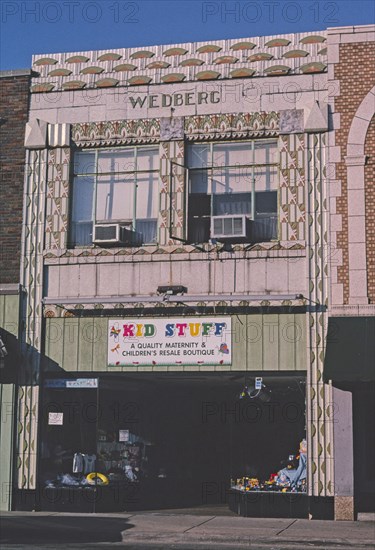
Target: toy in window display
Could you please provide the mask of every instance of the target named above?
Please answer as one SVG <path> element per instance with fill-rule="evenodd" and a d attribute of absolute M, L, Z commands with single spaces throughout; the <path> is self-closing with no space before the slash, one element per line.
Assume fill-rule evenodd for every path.
<path fill-rule="evenodd" d="M 138 481 L 137 472 L 136 474 L 135 468 L 133 469 L 134 468 L 130 465 L 126 465 L 125 468 L 125 475 L 128 480 L 132 482 Z"/>
<path fill-rule="evenodd" d="M 246 477 L 238 478 L 236 483 L 231 483 L 231 487 L 244 492 L 258 490 L 264 490 L 288 492 L 306 492 L 307 456 L 307 444 L 304 438 L 300 443 L 298 456 L 290 455 L 288 461 L 284 462 L 284 467 L 276 473 L 272 473 L 267 481 L 260 483 L 257 477 Z"/>
<path fill-rule="evenodd" d="M 305 439 L 300 442 L 299 456 L 293 459 L 288 461 L 287 466 L 279 471 L 276 478 L 276 484 L 284 489 L 294 492 L 306 490 L 307 458 L 307 445 Z"/>
<path fill-rule="evenodd" d="M 97 472 L 92 472 L 88 474 L 87 474 L 86 478 L 89 485 L 108 485 L 109 481 L 108 477 L 101 473 Z"/>
<path fill-rule="evenodd" d="M 257 478 L 241 477 L 243 478 L 238 478 L 237 481 L 236 488 L 237 488 L 242 491 L 246 492 L 252 490 L 256 490 L 260 488 L 259 480 Z"/>

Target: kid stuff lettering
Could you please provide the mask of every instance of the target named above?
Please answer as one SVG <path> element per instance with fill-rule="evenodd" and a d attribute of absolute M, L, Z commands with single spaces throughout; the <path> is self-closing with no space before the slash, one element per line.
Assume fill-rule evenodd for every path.
<path fill-rule="evenodd" d="M 187 336 L 194 337 L 214 335 L 215 336 L 221 336 L 226 327 L 226 323 L 210 322 L 196 323 L 167 323 L 165 327 L 165 337 L 183 337 Z M 126 338 L 154 337 L 156 334 L 156 327 L 152 324 L 144 324 L 140 323 L 134 324 L 123 324 L 123 337 Z"/>

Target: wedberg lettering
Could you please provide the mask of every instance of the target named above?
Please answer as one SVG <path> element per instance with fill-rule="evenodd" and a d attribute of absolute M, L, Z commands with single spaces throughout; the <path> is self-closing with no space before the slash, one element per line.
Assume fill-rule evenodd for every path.
<path fill-rule="evenodd" d="M 141 96 L 129 96 L 130 105 L 134 108 L 132 109 L 148 107 L 150 109 L 154 108 L 169 107 L 187 106 L 207 104 L 216 104 L 221 102 L 221 95 L 219 91 L 213 91 L 209 92 L 191 92 L 167 94 L 157 94 Z"/>

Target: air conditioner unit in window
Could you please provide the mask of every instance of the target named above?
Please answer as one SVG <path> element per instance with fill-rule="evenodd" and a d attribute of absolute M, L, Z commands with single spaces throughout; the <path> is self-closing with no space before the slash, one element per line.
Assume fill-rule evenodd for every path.
<path fill-rule="evenodd" d="M 225 215 L 221 216 L 211 216 L 211 238 L 215 238 L 221 240 L 246 239 L 250 238 L 251 224 L 252 223 L 248 216 L 244 215 Z"/>
<path fill-rule="evenodd" d="M 126 226 L 117 222 L 112 224 L 98 224 L 94 225 L 94 229 L 93 240 L 94 244 L 103 245 L 130 245 L 134 243 L 135 239 L 135 233 L 132 229 L 130 225 Z"/>

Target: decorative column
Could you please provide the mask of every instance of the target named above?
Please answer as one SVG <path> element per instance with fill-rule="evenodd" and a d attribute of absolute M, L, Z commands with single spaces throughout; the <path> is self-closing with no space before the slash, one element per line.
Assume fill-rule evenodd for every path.
<path fill-rule="evenodd" d="M 323 383 L 323 373 L 328 323 L 328 314 L 326 309 L 328 305 L 328 244 L 327 237 L 328 233 L 327 214 L 327 186 L 325 169 L 326 165 L 326 134 L 313 132 L 306 135 L 306 161 L 308 177 L 307 208 L 308 220 L 309 284 L 308 327 L 309 335 L 307 394 L 307 426 L 308 448 L 308 480 L 309 494 L 315 496 L 333 496 L 334 492 L 333 433 L 333 408 L 332 385 Z"/>
<path fill-rule="evenodd" d="M 307 377 L 306 415 L 307 421 L 308 464 L 308 491 L 311 496 L 332 496 L 334 491 L 333 474 L 333 416 L 332 387 L 323 383 L 323 373 L 328 316 L 326 309 L 328 304 L 328 245 L 326 161 L 326 133 L 328 129 L 328 119 L 327 106 L 314 101 L 303 110 L 286 110 L 280 112 L 281 178 L 280 200 L 281 239 L 294 240 L 305 237 L 307 250 L 308 292 Z M 306 229 L 302 224 L 306 214 Z M 306 213 L 302 204 L 306 203 Z M 305 195 L 302 201 L 301 192 Z"/>
<path fill-rule="evenodd" d="M 183 240 L 187 238 L 187 230 L 185 221 L 186 207 L 186 195 L 188 182 L 185 182 L 184 154 L 184 119 L 180 117 L 178 118 L 162 118 L 160 122 L 160 176 L 161 180 L 160 199 L 159 228 L 159 243 L 162 245 L 175 244 L 173 237 Z"/>
<path fill-rule="evenodd" d="M 36 480 L 39 394 L 39 377 L 42 347 L 42 320 L 43 276 L 43 252 L 45 248 L 61 248 L 66 247 L 68 203 L 69 164 L 70 154 L 69 148 L 62 148 L 69 145 L 70 131 L 69 125 L 50 125 L 38 119 L 26 125 L 25 143 L 26 153 L 22 249 L 21 279 L 26 295 L 23 307 L 23 327 L 22 350 L 23 360 L 20 370 L 18 384 L 17 463 L 19 489 L 36 489 Z"/>
<path fill-rule="evenodd" d="M 305 146 L 303 133 L 295 133 L 297 134 L 280 135 L 279 139 L 280 165 L 279 217 L 280 229 L 279 233 L 281 241 L 305 241 L 305 217 L 306 213 L 305 198 L 305 179 L 304 152 Z"/>
<path fill-rule="evenodd" d="M 22 246 L 21 279 L 26 295 L 23 310 L 22 362 L 19 374 L 18 385 L 17 452 L 18 489 L 36 489 L 37 428 L 39 399 L 39 375 L 41 344 L 42 301 L 43 275 L 43 257 L 45 222 L 45 208 L 47 177 L 47 124 L 42 121 L 37 120 L 27 124 L 25 137 L 26 157 Z"/>
<path fill-rule="evenodd" d="M 68 228 L 69 196 L 69 180 L 70 152 L 70 148 L 59 148 L 48 150 L 48 175 L 46 205 L 46 223 L 45 248 L 49 250 L 63 249 L 67 248 Z"/>

